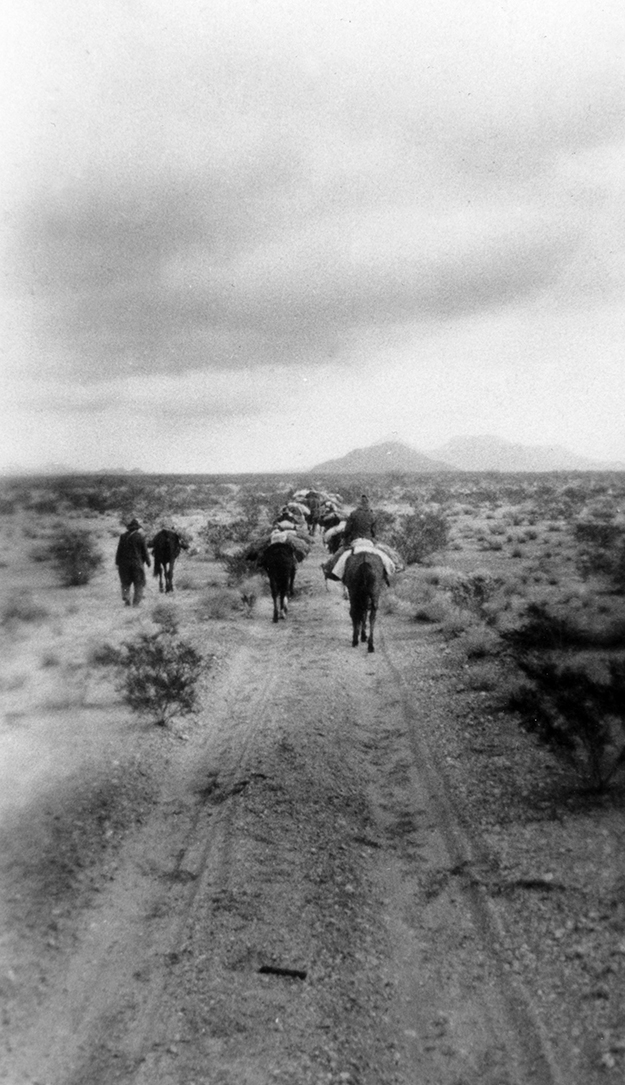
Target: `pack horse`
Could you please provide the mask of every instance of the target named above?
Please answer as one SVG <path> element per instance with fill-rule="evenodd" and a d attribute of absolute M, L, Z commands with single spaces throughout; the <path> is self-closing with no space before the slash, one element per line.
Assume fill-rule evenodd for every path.
<path fill-rule="evenodd" d="M 159 592 L 173 592 L 173 575 L 175 562 L 182 549 L 188 550 L 188 544 L 175 530 L 161 529 L 148 545 L 153 552 L 154 562 L 154 576 L 159 578 Z"/>

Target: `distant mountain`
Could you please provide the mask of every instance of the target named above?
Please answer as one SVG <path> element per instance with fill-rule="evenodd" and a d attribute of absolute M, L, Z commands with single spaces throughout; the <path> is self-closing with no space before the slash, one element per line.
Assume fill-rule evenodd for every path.
<path fill-rule="evenodd" d="M 531 472 L 602 470 L 622 470 L 622 464 L 609 464 L 591 460 L 572 452 L 561 446 L 549 445 L 528 446 L 512 443 L 494 436 L 456 437 L 427 454 L 442 461 L 452 469 L 468 471 Z"/>
<path fill-rule="evenodd" d="M 310 473 L 321 474 L 355 474 L 420 473 L 436 473 L 450 470 L 449 464 L 438 461 L 400 442 L 385 442 L 364 448 L 355 449 L 342 458 L 325 461 L 312 468 Z"/>
<path fill-rule="evenodd" d="M 36 467 L 26 467 L 16 464 L 7 464 L 0 472 L 3 475 L 19 477 L 29 477 L 70 475 L 76 473 L 75 469 L 65 464 L 53 462 L 50 462 Z"/>
<path fill-rule="evenodd" d="M 122 467 L 112 467 L 110 468 L 103 468 L 94 473 L 101 475 L 116 476 L 114 475 L 143 474 L 145 473 L 142 469 L 137 467 L 130 469 Z"/>

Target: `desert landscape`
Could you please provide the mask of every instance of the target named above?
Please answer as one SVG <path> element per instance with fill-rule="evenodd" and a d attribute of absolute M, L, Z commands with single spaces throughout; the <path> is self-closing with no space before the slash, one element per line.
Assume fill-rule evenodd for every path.
<path fill-rule="evenodd" d="M 620 1078 L 625 1068 L 625 652 L 625 476 L 622 472 L 478 473 L 449 471 L 438 474 L 167 476 L 120 475 L 6 478 L 0 499 L 2 549 L 1 666 L 2 1053 L 0 1079 L 11 1085 L 242 1085 L 335 1083 L 465 1085 L 543 1082 L 579 1085 Z M 382 595 L 375 655 L 351 646 L 351 626 L 342 584 L 326 584 L 319 565 L 328 556 L 319 533 L 298 569 L 288 619 L 273 625 L 266 578 L 241 555 L 295 491 L 309 485 L 339 493 L 348 512 L 366 489 L 378 518 L 378 534 L 401 554 L 405 565 Z M 151 575 L 141 607 L 123 608 L 114 560 L 118 537 L 135 515 L 148 536 L 172 525 L 190 544 L 176 562 L 173 594 L 161 594 Z"/>

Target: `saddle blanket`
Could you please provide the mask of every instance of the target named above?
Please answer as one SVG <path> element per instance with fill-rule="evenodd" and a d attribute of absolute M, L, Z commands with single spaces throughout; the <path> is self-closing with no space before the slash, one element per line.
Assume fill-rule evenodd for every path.
<path fill-rule="evenodd" d="M 395 571 L 395 565 L 391 558 L 382 550 L 378 548 L 372 540 L 364 539 L 356 539 L 345 551 L 339 558 L 332 570 L 335 578 L 341 580 L 344 574 L 347 561 L 352 554 L 356 554 L 364 552 L 371 552 L 376 554 L 382 561 L 386 572 L 389 577 L 393 575 Z"/>

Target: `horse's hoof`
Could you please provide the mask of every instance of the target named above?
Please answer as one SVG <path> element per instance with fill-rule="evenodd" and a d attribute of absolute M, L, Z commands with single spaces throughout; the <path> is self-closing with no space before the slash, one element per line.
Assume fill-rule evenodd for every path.
<path fill-rule="evenodd" d="M 372 653 L 376 650 L 375 649 L 373 644 L 369 644 L 368 648 L 368 652 L 371 653 Z"/>

